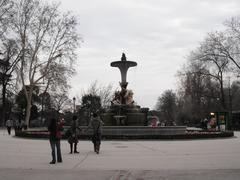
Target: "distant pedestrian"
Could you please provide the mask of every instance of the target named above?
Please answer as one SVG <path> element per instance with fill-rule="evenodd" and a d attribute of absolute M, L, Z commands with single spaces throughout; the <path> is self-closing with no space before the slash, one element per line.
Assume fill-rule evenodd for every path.
<path fill-rule="evenodd" d="M 18 130 L 19 130 L 20 126 L 20 123 L 18 119 L 16 119 L 14 125 L 15 129 Z"/>
<path fill-rule="evenodd" d="M 78 125 L 77 116 L 73 116 L 71 126 L 69 130 L 70 135 L 68 139 L 68 143 L 70 144 L 70 154 L 74 153 L 72 152 L 76 153 L 80 153 L 77 150 L 78 138 L 80 129 L 79 129 Z M 73 147 L 74 145 L 74 149 L 73 151 Z"/>
<path fill-rule="evenodd" d="M 11 135 L 11 129 L 13 125 L 13 121 L 10 119 L 9 118 L 6 122 L 6 124 L 7 130 L 9 135 Z"/>
<path fill-rule="evenodd" d="M 204 129 L 207 130 L 208 128 L 207 129 L 208 123 L 208 119 L 206 117 L 204 120 Z"/>
<path fill-rule="evenodd" d="M 57 154 L 57 162 L 61 163 L 62 161 L 61 151 L 60 142 L 61 136 L 61 132 L 63 129 L 63 122 L 59 122 L 57 123 L 55 118 L 52 118 L 48 127 L 49 135 L 49 139 L 51 148 L 52 160 L 50 163 L 51 164 L 55 164 L 56 162 L 56 157 L 55 148 L 56 146 Z"/>
<path fill-rule="evenodd" d="M 201 128 L 204 129 L 204 121 L 205 120 L 201 119 L 200 124 Z"/>
<path fill-rule="evenodd" d="M 104 124 L 101 120 L 99 116 L 98 117 L 97 113 L 93 113 L 93 116 L 86 130 L 87 132 L 89 128 L 92 128 L 93 129 L 92 140 L 94 147 L 94 151 L 98 154 L 99 154 L 101 142 L 102 130 L 102 125 Z"/>
<path fill-rule="evenodd" d="M 24 120 L 21 120 L 20 127 L 20 131 L 28 129 L 27 128 L 27 126 Z"/>
<path fill-rule="evenodd" d="M 17 130 L 18 132 L 20 128 L 20 124 L 18 120 L 16 119 L 14 122 L 14 127 L 15 133 L 15 135 Z"/>

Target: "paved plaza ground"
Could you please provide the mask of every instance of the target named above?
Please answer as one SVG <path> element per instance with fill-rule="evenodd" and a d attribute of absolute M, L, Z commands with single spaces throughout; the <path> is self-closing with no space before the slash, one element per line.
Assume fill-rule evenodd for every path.
<path fill-rule="evenodd" d="M 78 147 L 80 154 L 69 154 L 69 145 L 65 139 L 61 142 L 63 162 L 53 165 L 49 164 L 51 158 L 49 140 L 43 140 L 25 139 L 7 135 L 7 130 L 0 130 L 0 180 L 13 180 L 17 179 L 26 180 L 56 180 L 74 180 L 72 179 L 84 180 L 164 180 L 168 179 L 173 180 L 198 180 L 202 179 L 207 180 L 213 180 L 217 179 L 224 180 L 228 179 L 233 180 L 240 180 L 240 132 L 235 132 L 235 137 L 231 138 L 217 139 L 185 140 L 150 140 L 146 141 L 140 140 L 132 141 L 103 141 L 100 155 L 94 154 L 92 145 L 90 141 L 80 141 Z"/>

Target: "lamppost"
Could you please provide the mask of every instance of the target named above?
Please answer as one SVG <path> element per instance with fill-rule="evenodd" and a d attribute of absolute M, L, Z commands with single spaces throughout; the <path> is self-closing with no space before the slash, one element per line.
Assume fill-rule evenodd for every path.
<path fill-rule="evenodd" d="M 76 99 L 77 98 L 73 97 L 73 113 L 75 113 L 75 103 Z"/>

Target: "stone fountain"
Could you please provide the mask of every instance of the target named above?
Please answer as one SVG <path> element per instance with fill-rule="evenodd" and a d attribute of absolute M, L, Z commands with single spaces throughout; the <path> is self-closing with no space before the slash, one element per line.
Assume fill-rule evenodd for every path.
<path fill-rule="evenodd" d="M 163 139 L 169 139 L 185 137 L 186 127 L 184 126 L 175 126 L 153 127 L 147 126 L 147 118 L 148 108 L 142 108 L 134 102 L 133 97 L 133 91 L 127 88 L 128 83 L 127 80 L 127 72 L 130 67 L 137 66 L 137 63 L 132 61 L 127 61 L 125 54 L 123 52 L 122 56 L 121 61 L 113 61 L 110 66 L 119 68 L 121 75 L 121 80 L 120 84 L 121 90 L 116 92 L 111 105 L 109 109 L 107 109 L 105 113 L 101 114 L 102 120 L 104 121 L 104 125 L 102 131 L 102 135 L 103 139 Z M 91 129 L 90 131 L 81 131 L 84 132 L 80 134 L 80 138 L 85 138 L 89 139 L 92 135 Z M 79 128 L 83 130 L 88 126 L 82 124 L 83 125 Z M 21 136 L 22 131 L 16 135 Z M 26 138 L 30 135 L 26 133 Z"/>
<path fill-rule="evenodd" d="M 138 66 L 137 65 L 137 63 L 133 61 L 128 61 L 125 54 L 123 53 L 120 61 L 115 61 L 110 64 L 113 67 L 118 67 L 121 73 L 121 81 L 120 83 L 121 91 L 116 91 L 110 107 L 107 111 L 107 112 L 103 114 L 103 117 L 105 124 L 112 126 L 142 126 L 147 125 L 147 116 L 148 108 L 142 108 L 138 105 L 136 105 L 133 99 L 133 91 L 126 88 L 128 84 L 127 79 L 127 72 L 130 67 Z"/>

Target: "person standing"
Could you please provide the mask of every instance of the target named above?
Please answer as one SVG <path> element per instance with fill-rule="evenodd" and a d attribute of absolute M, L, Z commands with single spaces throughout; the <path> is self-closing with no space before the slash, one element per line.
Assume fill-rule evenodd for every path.
<path fill-rule="evenodd" d="M 52 118 L 48 127 L 49 135 L 49 139 L 51 148 L 52 162 L 51 160 L 50 164 L 55 164 L 56 162 L 56 157 L 55 148 L 56 146 L 57 154 L 57 162 L 61 163 L 62 161 L 61 148 L 60 146 L 61 132 L 63 130 L 63 126 L 62 122 L 57 123 L 55 118 Z"/>
<path fill-rule="evenodd" d="M 14 122 L 14 127 L 15 131 L 18 131 L 20 127 L 19 119 L 18 121 L 17 118 Z"/>
<path fill-rule="evenodd" d="M 72 152 L 76 153 L 80 153 L 77 150 L 78 139 L 79 131 L 80 130 L 78 126 L 77 117 L 78 116 L 73 116 L 72 121 L 72 123 L 70 129 L 70 135 L 68 139 L 68 141 L 70 145 L 70 154 L 74 153 Z M 74 147 L 74 152 L 73 149 L 73 145 Z"/>
<path fill-rule="evenodd" d="M 207 128 L 208 124 L 208 119 L 206 117 L 204 120 L 204 130 L 205 130 L 209 129 Z"/>
<path fill-rule="evenodd" d="M 7 129 L 9 135 L 11 135 L 11 129 L 13 125 L 13 123 L 11 119 L 9 119 L 6 121 L 6 125 Z"/>
<path fill-rule="evenodd" d="M 92 140 L 94 147 L 94 151 L 98 154 L 99 154 L 101 142 L 102 129 L 102 125 L 104 124 L 101 120 L 99 116 L 98 117 L 97 113 L 93 113 L 93 116 L 86 130 L 87 132 L 89 128 L 92 128 L 93 129 Z"/>
<path fill-rule="evenodd" d="M 20 127 L 20 131 L 28 129 L 27 128 L 27 126 L 24 120 L 21 120 Z"/>

